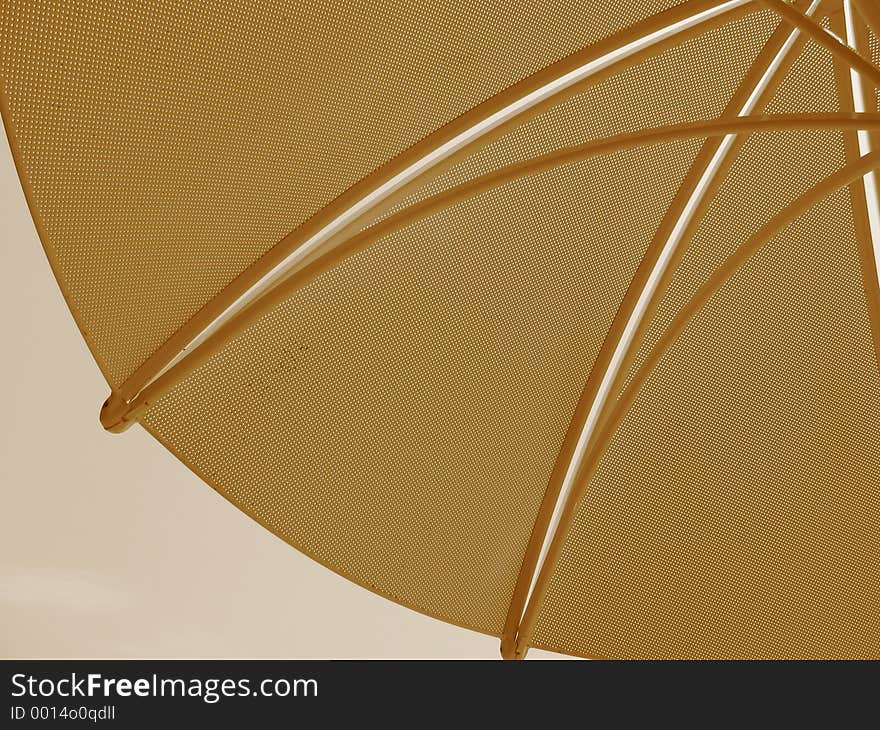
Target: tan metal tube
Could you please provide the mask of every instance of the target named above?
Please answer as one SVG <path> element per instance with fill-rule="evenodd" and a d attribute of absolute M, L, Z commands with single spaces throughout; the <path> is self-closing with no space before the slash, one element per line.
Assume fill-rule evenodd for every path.
<path fill-rule="evenodd" d="M 629 320 L 666 243 L 722 143 L 722 138 L 717 137 L 706 140 L 669 206 L 632 279 L 613 319 L 576 404 L 567 430 L 552 469 L 541 505 L 526 549 L 509 608 L 501 641 L 501 655 L 506 659 L 524 658 L 516 654 L 516 635 L 553 518 L 556 511 L 564 483 L 601 385 Z M 738 116 L 792 35 L 792 28 L 784 19 L 765 44 L 732 96 L 721 117 L 734 118 Z M 800 35 L 776 70 L 756 105 L 759 112 L 776 90 L 805 42 L 804 36 Z M 729 151 L 725 163 L 704 198 L 711 198 L 724 173 L 741 145 L 741 141 Z M 698 215 L 683 235 L 680 246 L 685 247 L 703 213 L 697 210 Z M 625 371 L 626 363 L 619 368 Z M 639 330 L 635 336 L 642 337 Z"/>
<path fill-rule="evenodd" d="M 880 168 L 880 153 L 872 153 L 845 167 L 821 181 L 775 216 L 736 250 L 695 294 L 673 320 L 612 408 L 604 425 L 596 434 L 589 447 L 589 457 L 585 459 L 577 475 L 571 497 L 565 506 L 560 522 L 522 620 L 517 638 L 517 653 L 522 654 L 527 647 L 534 631 L 549 584 L 569 532 L 581 498 L 615 432 L 648 376 L 687 325 L 706 303 L 736 272 L 751 256 L 789 224 L 813 206 L 837 190 L 861 179 L 865 174 Z"/>
<path fill-rule="evenodd" d="M 849 188 L 855 233 L 858 247 L 860 272 L 867 305 L 870 326 L 878 368 L 880 370 L 880 284 L 868 208 L 869 202 L 866 187 L 863 180 L 858 180 L 850 184 Z M 854 112 L 855 106 L 850 68 L 838 62 L 835 66 L 835 79 L 840 109 L 844 112 Z M 852 162 L 858 159 L 861 154 L 857 131 L 847 131 L 844 135 L 844 143 L 847 162 Z M 845 18 L 840 14 L 831 19 L 831 29 L 842 37 L 846 37 Z M 866 48 L 868 39 L 866 30 L 863 26 L 859 31 L 856 47 Z M 867 89 L 863 83 L 862 90 L 867 98 L 872 98 Z M 880 200 L 875 199 L 870 203 L 880 207 Z M 877 136 L 872 134 L 872 142 L 876 142 Z"/>
<path fill-rule="evenodd" d="M 533 175 L 566 164 L 626 149 L 682 139 L 798 129 L 859 129 L 880 130 L 880 114 L 795 114 L 717 119 L 673 125 L 626 133 L 584 144 L 560 149 L 542 156 L 507 166 L 424 200 L 374 225 L 324 253 L 215 332 L 203 345 L 151 383 L 130 401 L 107 402 L 101 414 L 102 424 L 109 430 L 116 432 L 123 430 L 136 421 L 148 406 L 201 364 L 205 362 L 222 346 L 291 294 L 343 260 L 379 239 L 445 208 L 516 179 Z"/>
<path fill-rule="evenodd" d="M 782 0 L 758 0 L 763 4 L 772 9 L 834 55 L 846 64 L 871 81 L 875 86 L 880 87 L 880 68 L 840 41 L 811 19 L 795 8 Z"/>
<path fill-rule="evenodd" d="M 184 349 L 237 301 L 306 242 L 416 162 L 426 157 L 467 130 L 475 127 L 503 109 L 541 88 L 594 61 L 662 30 L 724 5 L 723 0 L 688 0 L 677 6 L 643 21 L 551 65 L 484 102 L 423 139 L 360 181 L 285 237 L 240 274 L 173 334 L 111 395 L 106 407 L 106 413 L 117 413 L 173 361 Z M 329 248 L 351 236 L 373 217 L 396 204 L 417 184 L 423 184 L 474 151 L 566 99 L 667 49 L 762 8 L 755 2 L 746 2 L 679 31 L 671 36 L 613 62 L 588 77 L 557 92 L 491 129 L 408 182 L 382 201 L 351 220 L 322 245 Z"/>

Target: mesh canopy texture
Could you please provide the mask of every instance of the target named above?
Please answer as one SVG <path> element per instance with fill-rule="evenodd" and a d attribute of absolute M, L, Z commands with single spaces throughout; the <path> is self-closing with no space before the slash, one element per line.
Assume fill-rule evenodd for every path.
<path fill-rule="evenodd" d="M 371 170 L 444 123 L 525 76 L 622 27 L 675 3 L 671 0 L 652 0 L 634 5 L 611 2 L 558 3 L 536 12 L 530 2 L 493 3 L 479 0 L 422 7 L 410 2 L 300 2 L 256 0 L 217 4 L 145 1 L 4 0 L 0 5 L 0 59 L 11 124 L 20 140 L 23 171 L 34 192 L 34 204 L 46 228 L 46 245 L 74 314 L 110 384 L 117 385 L 229 280 L 294 227 Z"/>
<path fill-rule="evenodd" d="M 790 227 L 715 298 L 657 369 L 623 425 L 579 509 L 572 535 L 558 566 L 535 637 L 537 646 L 594 657 L 663 658 L 850 658 L 876 656 L 880 630 L 875 619 L 880 596 L 877 549 L 880 514 L 877 491 L 880 456 L 877 417 L 880 407 L 880 380 L 872 353 L 845 190 Z"/>
<path fill-rule="evenodd" d="M 144 421 L 154 434 L 215 486 L 251 512 L 257 500 L 270 506 L 259 519 L 303 550 L 355 580 L 415 608 L 488 633 L 499 633 L 547 479 L 581 386 L 632 273 L 696 150 L 694 142 L 659 146 L 573 166 L 510 185 L 383 240 L 308 287 L 160 401 Z M 760 21 L 745 20 L 704 40 L 671 51 L 642 69 L 634 89 L 735 39 L 757 51 L 767 34 Z M 667 118 L 713 116 L 722 101 L 693 93 L 689 77 L 679 76 L 669 95 L 691 102 L 675 115 L 668 103 L 654 112 Z M 653 114 L 630 95 L 630 104 L 642 117 L 632 121 L 620 115 L 620 96 L 591 94 L 592 118 L 644 126 Z M 533 153 L 541 138 L 514 134 L 498 142 L 495 165 Z M 278 342 L 301 343 L 308 354 L 289 371 L 278 351 Z M 238 390 L 229 373 L 242 372 L 247 389 L 256 376 L 267 390 L 258 400 Z M 661 169 L 667 172 L 648 197 L 640 193 L 644 172 Z M 561 133 L 579 137 L 580 116 L 572 113 Z"/>
<path fill-rule="evenodd" d="M 377 244 L 333 270 L 266 317 L 164 398 L 148 413 L 144 424 L 217 488 L 289 541 L 350 577 L 418 609 L 491 633 L 498 633 L 555 454 L 601 336 L 649 234 L 665 209 L 663 198 L 632 199 L 629 194 L 645 165 L 669 165 L 672 157 L 683 172 L 692 150 L 666 146 L 608 163 L 580 165 L 518 184 L 430 219 Z M 631 211 L 638 211 L 639 227 L 627 225 Z M 571 208 L 572 190 L 583 204 Z M 666 183 L 670 198 L 678 180 Z M 609 203 L 620 211 L 608 217 Z"/>
<path fill-rule="evenodd" d="M 284 296 L 151 402 L 140 423 L 184 463 L 251 518 L 332 570 L 405 606 L 471 629 L 501 637 L 544 513 L 551 475 L 581 394 L 635 273 L 706 140 L 685 138 L 628 148 L 522 177 L 435 211 L 375 241 Z M 68 304 L 113 392 L 193 316 L 299 225 L 439 128 L 553 63 L 683 2 L 582 0 L 545 5 L 464 0 L 443 4 L 245 0 L 220 4 L 121 0 L 0 0 L 0 76 L 7 129 L 41 239 Z M 848 162 L 844 131 L 831 128 L 764 132 L 746 138 L 703 214 L 633 357 L 623 385 L 646 379 L 572 513 L 572 526 L 540 601 L 531 645 L 582 656 L 703 658 L 864 657 L 880 655 L 880 382 L 855 210 L 847 187 L 832 193 L 776 235 L 704 306 L 652 372 L 642 373 L 652 349 L 693 294 L 740 244 L 805 192 Z M 720 117 L 772 39 L 790 30 L 773 10 L 754 3 L 750 10 L 658 50 L 492 137 L 358 223 L 360 231 L 503 167 L 606 136 Z M 837 114 L 840 58 L 810 39 L 803 42 L 761 114 Z M 827 27 L 843 6 L 830 0 L 816 20 Z M 880 56 L 872 35 L 866 55 Z"/>
<path fill-rule="evenodd" d="M 880 474 L 880 380 L 874 358 L 847 190 L 842 190 L 786 230 L 736 276 L 701 313 L 652 376 L 617 435 L 579 509 L 571 539 L 556 572 L 534 640 L 541 646 L 590 656 L 690 658 L 850 658 L 876 655 L 880 640 L 880 625 L 868 619 L 880 604 L 880 568 L 876 556 L 880 525 L 878 478 Z M 654 319 L 644 350 L 648 350 L 693 292 L 743 239 L 792 199 L 844 163 L 842 137 L 836 132 L 756 136 L 748 141 L 719 192 Z M 833 110 L 837 106 L 831 58 L 824 50 L 808 44 L 767 110 Z"/>

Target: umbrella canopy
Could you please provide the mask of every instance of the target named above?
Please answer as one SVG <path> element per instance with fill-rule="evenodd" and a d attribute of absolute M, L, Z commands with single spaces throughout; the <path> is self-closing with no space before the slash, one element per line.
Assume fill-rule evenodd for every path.
<path fill-rule="evenodd" d="M 415 610 L 501 639 L 504 657 L 523 657 L 530 646 L 591 657 L 719 658 L 880 657 L 880 203 L 875 172 L 880 166 L 880 12 L 871 0 L 581 0 L 535 3 L 247 0 L 218 4 L 148 0 L 4 0 L 0 5 L 0 72 L 3 118 L 33 218 L 63 294 L 111 390 L 100 419 L 113 432 L 138 422 L 209 485 L 282 539 L 352 581 Z"/>

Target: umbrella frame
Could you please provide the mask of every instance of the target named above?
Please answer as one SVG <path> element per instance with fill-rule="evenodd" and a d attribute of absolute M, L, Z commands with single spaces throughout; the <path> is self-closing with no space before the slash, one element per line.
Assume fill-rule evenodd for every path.
<path fill-rule="evenodd" d="M 281 240 L 231 282 L 172 335 L 108 397 L 100 413 L 105 429 L 118 433 L 137 421 L 148 407 L 268 311 L 326 271 L 385 236 L 458 203 L 505 184 L 564 165 L 634 148 L 699 137 L 705 140 L 636 271 L 592 367 L 554 465 L 515 586 L 501 640 L 502 657 L 525 657 L 551 578 L 586 486 L 648 375 L 697 313 L 750 257 L 799 216 L 839 188 L 848 187 L 853 209 L 860 266 L 877 362 L 880 369 L 880 292 L 876 253 L 880 248 L 880 199 L 876 174 L 880 164 L 880 120 L 880 114 L 865 112 L 865 102 L 880 85 L 880 69 L 870 61 L 868 28 L 880 35 L 880 8 L 869 0 L 725 0 L 687 0 L 553 64 L 496 95 L 426 137 L 360 181 Z M 720 117 L 629 132 L 597 139 L 508 165 L 426 198 L 363 229 L 365 224 L 391 209 L 414 190 L 485 145 L 579 93 L 667 49 L 737 19 L 769 7 L 781 20 Z M 735 250 L 674 318 L 626 386 L 624 380 L 644 333 L 682 255 L 743 143 L 753 134 L 828 128 L 844 132 L 846 165 L 802 194 Z M 766 115 L 758 113 L 770 99 L 808 38 L 833 54 L 840 113 Z M 0 89 L 0 109 L 17 170 L 40 238 L 46 240 L 26 178 L 5 97 Z M 809 17 L 821 9 L 830 17 L 830 32 Z"/>

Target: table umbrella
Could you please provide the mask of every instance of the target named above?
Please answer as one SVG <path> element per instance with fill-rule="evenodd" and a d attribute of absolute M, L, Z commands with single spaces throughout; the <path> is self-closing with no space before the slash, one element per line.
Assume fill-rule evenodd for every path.
<path fill-rule="evenodd" d="M 874 0 L 565 0 L 559 3 L 248 0 L 213 3 L 153 0 L 4 0 L 0 5 L 2 117 L 34 222 L 64 297 L 111 390 L 100 419 L 114 433 L 137 422 L 216 491 L 281 539 L 353 582 L 419 612 L 499 638 L 504 658 L 522 658 L 531 646 L 592 658 L 863 658 L 880 656 L 880 210 L 876 172 L 880 165 L 880 9 Z"/>

